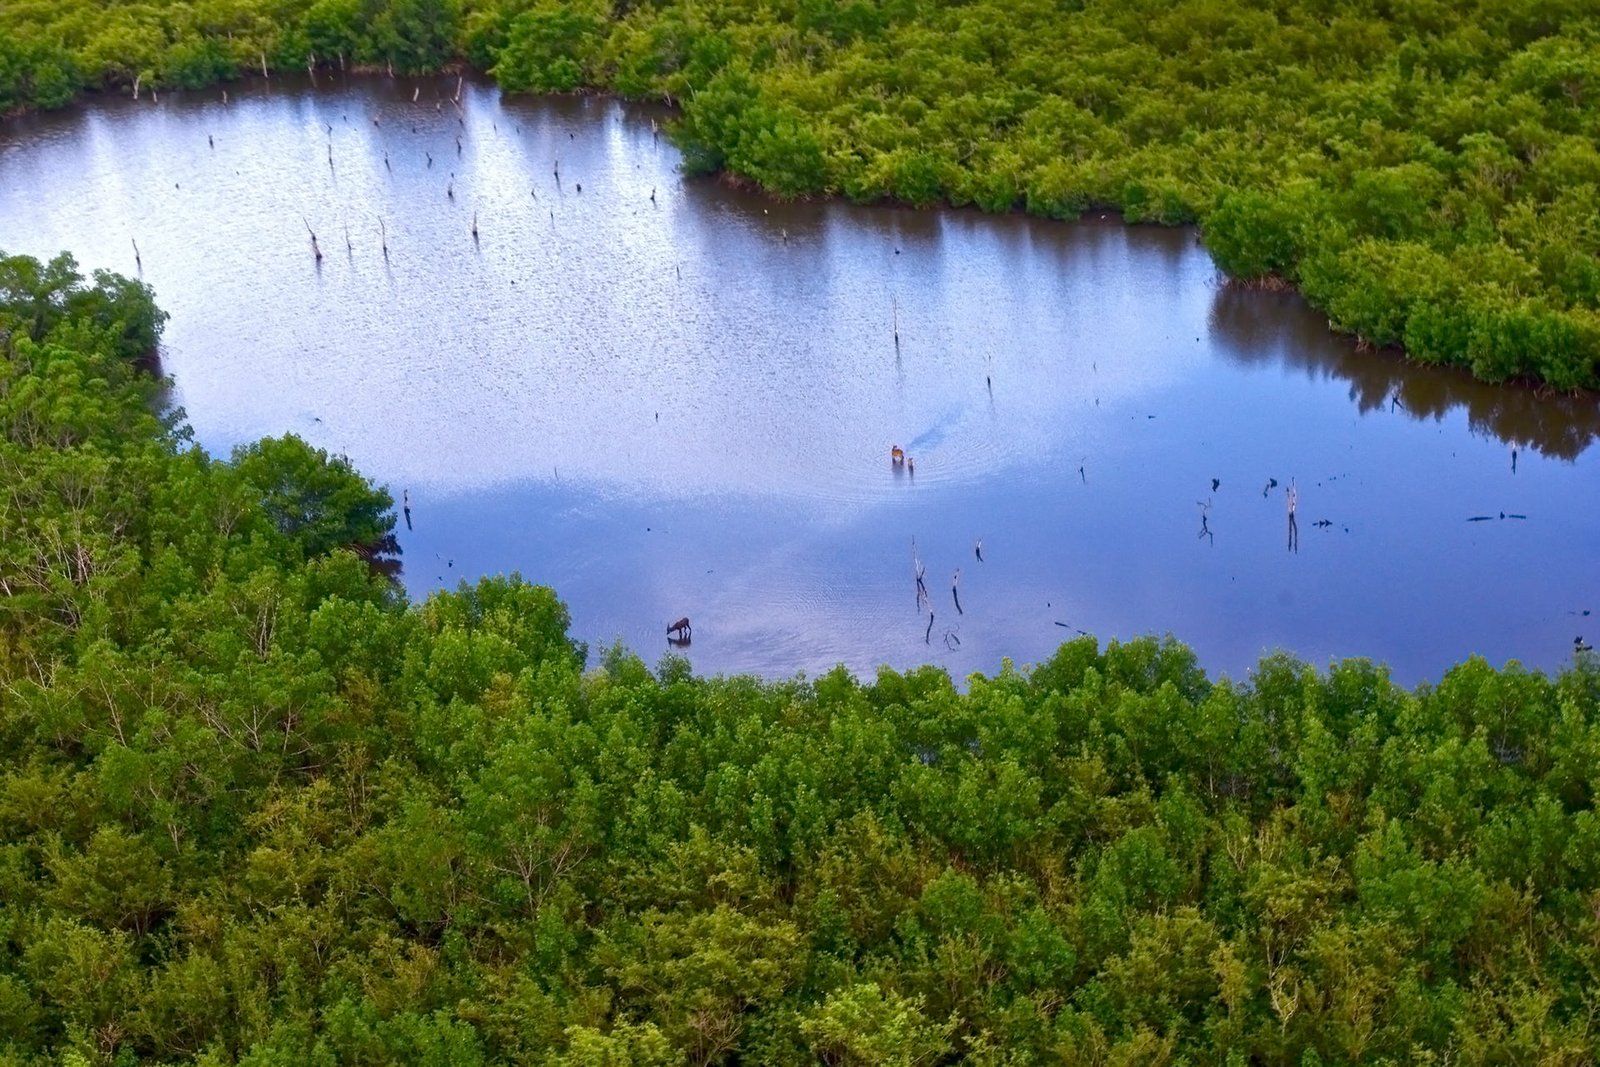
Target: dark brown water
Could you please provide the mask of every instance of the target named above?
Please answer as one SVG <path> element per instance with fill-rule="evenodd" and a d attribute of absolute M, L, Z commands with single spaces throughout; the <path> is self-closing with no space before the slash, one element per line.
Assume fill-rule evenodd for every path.
<path fill-rule="evenodd" d="M 522 100 L 467 84 L 457 117 L 454 80 L 375 80 L 235 86 L 225 107 L 218 92 L 99 106 L 0 126 L 0 249 L 43 256 L 69 248 L 84 266 L 134 272 L 133 241 L 170 320 L 162 359 L 200 441 L 213 451 L 289 430 L 339 452 L 412 503 L 415 529 L 402 532 L 405 583 L 414 594 L 509 569 L 554 586 L 571 606 L 575 633 L 596 648 L 619 638 L 653 662 L 669 621 L 689 614 L 698 670 L 776 675 L 935 661 L 960 674 L 1041 660 L 1079 628 L 1105 637 L 1174 632 L 1213 670 L 1241 676 L 1264 651 L 1284 647 L 1313 662 L 1358 655 L 1388 662 L 1404 681 L 1433 677 L 1471 652 L 1551 668 L 1571 659 L 1574 637 L 1599 635 L 1600 569 L 1596 403 L 1488 387 L 1354 349 L 1293 297 L 1224 287 L 1194 232 L 824 204 L 783 205 L 677 174 L 678 157 L 645 111 L 598 99 Z M 1298 551 L 1289 551 L 1286 487 L 1297 487 Z M 934 625 L 917 599 L 912 560 L 924 563 Z M 890 467 L 891 445 L 908 450 L 916 473 Z"/>

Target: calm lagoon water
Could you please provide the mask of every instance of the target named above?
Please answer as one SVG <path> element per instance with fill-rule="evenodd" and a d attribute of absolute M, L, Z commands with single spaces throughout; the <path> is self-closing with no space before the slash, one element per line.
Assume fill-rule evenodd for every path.
<path fill-rule="evenodd" d="M 620 640 L 653 662 L 664 651 L 666 623 L 690 615 L 697 670 L 785 675 L 935 662 L 957 675 L 1040 661 L 1079 629 L 1106 638 L 1170 632 L 1195 648 L 1209 671 L 1242 677 L 1263 653 L 1283 647 L 1314 663 L 1358 655 L 1387 662 L 1403 682 L 1431 679 L 1471 653 L 1552 669 L 1571 659 L 1574 637 L 1599 635 L 1600 550 L 1595 398 L 1543 398 L 1357 351 L 1295 297 L 1226 287 L 1192 231 L 825 203 L 782 204 L 680 173 L 658 111 L 595 98 L 517 99 L 452 79 L 318 78 L 140 100 L 0 123 L 0 248 L 134 273 L 133 244 L 170 320 L 161 357 L 199 441 L 213 451 L 288 431 L 342 454 L 413 505 L 413 529 L 401 529 L 404 583 L 413 596 L 504 570 L 556 587 L 592 650 Z M 1297 488 L 1298 551 L 1289 551 L 1286 488 Z M 917 600 L 915 560 L 925 568 L 929 604 Z M 915 472 L 890 465 L 893 445 L 909 452 Z"/>

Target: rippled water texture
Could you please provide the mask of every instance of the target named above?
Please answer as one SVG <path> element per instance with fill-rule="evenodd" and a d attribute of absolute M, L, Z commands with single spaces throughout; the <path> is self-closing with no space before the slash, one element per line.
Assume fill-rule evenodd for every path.
<path fill-rule="evenodd" d="M 1433 677 L 1471 652 L 1552 668 L 1570 659 L 1574 636 L 1599 637 L 1600 524 L 1594 399 L 1544 399 L 1356 351 L 1293 297 L 1223 287 L 1194 232 L 827 204 L 784 205 L 677 173 L 678 154 L 652 125 L 665 114 L 597 99 L 503 99 L 493 88 L 446 80 L 320 79 L 203 93 L 115 103 L 0 126 L 0 249 L 46 256 L 70 248 L 84 266 L 134 272 L 133 241 L 170 320 L 162 359 L 200 441 L 213 451 L 289 430 L 339 452 L 412 503 L 415 529 L 402 532 L 405 583 L 414 595 L 504 569 L 554 585 L 572 608 L 575 634 L 598 648 L 620 638 L 651 661 L 665 650 L 665 624 L 689 614 L 697 669 L 769 675 L 936 661 L 957 674 L 1040 660 L 1079 628 L 1104 637 L 1171 631 L 1195 648 L 1208 668 L 1241 676 L 1265 650 L 1386 660 L 1405 681 Z M 1285 487 L 1297 485 L 1299 551 L 1289 552 Z M 918 603 L 912 559 L 923 561 L 934 624 Z M 889 464 L 894 444 L 911 454 L 915 474 Z"/>

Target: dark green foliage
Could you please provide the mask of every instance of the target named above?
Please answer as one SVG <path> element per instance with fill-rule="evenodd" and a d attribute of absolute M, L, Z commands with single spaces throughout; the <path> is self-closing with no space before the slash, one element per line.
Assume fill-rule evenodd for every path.
<path fill-rule="evenodd" d="M 300 544 L 308 557 L 324 554 L 336 548 L 356 547 L 374 552 L 381 548 L 394 552 L 394 526 L 393 499 L 386 491 L 374 489 L 340 457 L 330 457 L 292 435 L 279 439 L 267 439 L 235 450 L 230 464 L 253 498 L 258 499 L 268 521 L 280 532 Z"/>
<path fill-rule="evenodd" d="M 36 342 L 46 341 L 60 325 L 72 331 L 88 329 L 103 335 L 118 357 L 133 363 L 153 357 L 166 314 L 156 307 L 152 291 L 145 284 L 104 271 L 95 272 L 93 288 L 85 286 L 72 256 L 64 252 L 45 264 L 26 256 L 0 257 L 0 350 L 24 336 Z"/>
<path fill-rule="evenodd" d="M 555 594 L 515 579 L 487 579 L 411 606 L 355 552 L 393 529 L 391 498 L 297 438 L 263 441 L 217 463 L 151 412 L 151 382 L 133 370 L 120 326 L 130 302 L 158 329 L 147 291 L 108 275 L 86 291 L 68 261 L 4 260 L 9 339 L 0 366 L 0 1045 L 3 1063 L 713 1064 L 1594 1062 L 1600 933 L 1600 667 L 1588 653 L 1556 678 L 1472 660 L 1412 692 L 1364 660 L 1317 671 L 1283 655 L 1262 661 L 1247 684 L 1211 680 L 1176 640 L 1072 641 L 1034 670 L 971 677 L 963 694 L 941 670 L 883 671 L 868 684 L 839 669 L 811 683 L 698 678 L 670 657 L 656 672 L 619 647 L 589 671 Z M 1504 322 L 1510 352 L 1545 325 Z"/>
<path fill-rule="evenodd" d="M 512 18 L 492 72 L 502 85 L 511 90 L 542 92 L 571 91 L 592 83 L 591 67 L 604 30 L 600 15 L 576 5 L 544 1 Z"/>
<path fill-rule="evenodd" d="M 398 71 L 434 71 L 458 54 L 458 40 L 461 30 L 461 11 L 457 0 L 361 0 L 362 29 L 356 41 L 355 54 L 368 62 L 390 64 Z"/>

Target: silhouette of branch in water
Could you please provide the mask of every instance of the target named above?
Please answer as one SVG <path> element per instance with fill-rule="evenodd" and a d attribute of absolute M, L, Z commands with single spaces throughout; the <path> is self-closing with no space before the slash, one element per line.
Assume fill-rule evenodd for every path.
<path fill-rule="evenodd" d="M 931 630 L 934 623 L 934 613 L 930 609 L 927 627 L 925 634 L 925 644 L 931 644 Z"/>
<path fill-rule="evenodd" d="M 1200 531 L 1198 535 L 1198 539 L 1209 539 L 1210 543 L 1214 546 L 1214 533 L 1210 529 L 1208 523 L 1208 514 L 1209 510 L 1212 505 L 1210 501 L 1204 502 L 1196 502 L 1200 509 L 1201 523 Z"/>
<path fill-rule="evenodd" d="M 958 587 L 960 572 L 959 567 L 954 573 L 952 580 L 952 594 L 958 614 L 964 614 L 959 599 Z"/>

